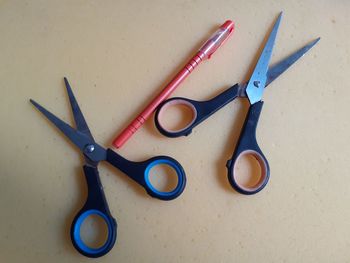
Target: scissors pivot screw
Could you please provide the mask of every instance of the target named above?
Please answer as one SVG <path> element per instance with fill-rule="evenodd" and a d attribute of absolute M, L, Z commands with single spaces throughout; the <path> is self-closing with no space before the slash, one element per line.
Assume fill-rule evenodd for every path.
<path fill-rule="evenodd" d="M 85 148 L 85 152 L 90 153 L 92 153 L 95 149 L 94 145 L 92 144 L 88 144 Z"/>
<path fill-rule="evenodd" d="M 255 87 L 259 88 L 260 84 L 260 81 L 254 81 L 253 83 Z"/>

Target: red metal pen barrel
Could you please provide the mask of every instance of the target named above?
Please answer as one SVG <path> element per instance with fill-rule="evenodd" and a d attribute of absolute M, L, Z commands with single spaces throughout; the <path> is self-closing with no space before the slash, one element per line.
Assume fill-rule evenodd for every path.
<path fill-rule="evenodd" d="M 209 59 L 214 52 L 225 42 L 232 33 L 234 28 L 234 24 L 232 21 L 228 20 L 220 27 L 218 31 L 214 33 L 210 39 L 203 45 L 197 53 L 184 67 L 170 82 L 145 108 L 118 136 L 113 142 L 113 145 L 117 148 L 122 147 L 127 140 L 135 133 L 152 114 L 156 109 L 161 102 L 167 99 L 170 95 L 191 72 L 205 59 Z"/>

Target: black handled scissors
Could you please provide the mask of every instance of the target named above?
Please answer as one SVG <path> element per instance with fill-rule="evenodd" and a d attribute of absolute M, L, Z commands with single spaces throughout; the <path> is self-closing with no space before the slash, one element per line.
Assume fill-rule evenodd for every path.
<path fill-rule="evenodd" d="M 183 192 L 186 182 L 186 178 L 185 173 L 182 167 L 175 159 L 165 156 L 157 156 L 142 162 L 133 162 L 126 159 L 110 149 L 105 149 L 95 142 L 82 113 L 74 96 L 71 88 L 66 78 L 65 83 L 73 114 L 77 129 L 75 129 L 55 116 L 33 100 L 29 100 L 39 111 L 71 140 L 83 153 L 85 160 L 83 168 L 88 187 L 88 196 L 85 204 L 75 217 L 72 223 L 71 230 L 71 237 L 74 247 L 83 255 L 96 258 L 104 255 L 110 251 L 116 240 L 116 234 L 117 224 L 110 212 L 101 183 L 97 167 L 100 161 L 106 161 L 116 167 L 143 187 L 150 196 L 163 200 L 171 200 L 177 197 Z M 96 248 L 92 248 L 86 245 L 81 238 L 80 231 L 83 222 L 89 215 L 96 215 L 102 218 L 106 223 L 108 232 L 106 242 L 100 247 Z M 167 192 L 160 191 L 151 184 L 149 177 L 150 171 L 153 167 L 162 164 L 167 165 L 175 171 L 177 176 L 177 185 L 174 189 Z"/>
<path fill-rule="evenodd" d="M 256 139 L 256 130 L 260 114 L 263 106 L 262 95 L 266 87 L 286 70 L 312 47 L 318 42 L 320 38 L 318 38 L 275 65 L 269 68 L 269 63 L 274 45 L 282 13 L 278 17 L 253 72 L 248 82 L 243 84 L 237 84 L 229 88 L 217 96 L 207 101 L 197 101 L 179 97 L 172 98 L 163 102 L 157 109 L 155 116 L 155 124 L 158 130 L 164 135 L 168 137 L 173 137 L 186 136 L 190 134 L 193 128 L 230 102 L 238 97 L 243 98 L 248 98 L 250 105 L 248 113 L 234 152 L 231 159 L 227 163 L 229 181 L 233 188 L 239 192 L 246 195 L 254 194 L 262 190 L 266 185 L 269 179 L 270 170 L 268 162 L 258 145 Z M 261 172 L 259 180 L 256 184 L 250 187 L 245 186 L 238 182 L 235 172 L 235 167 L 238 159 L 247 154 L 254 156 L 259 163 Z M 165 125 L 161 123 L 161 117 L 165 110 L 171 106 L 180 104 L 189 108 L 192 112 L 192 120 L 184 127 L 180 129 L 168 129 Z"/>

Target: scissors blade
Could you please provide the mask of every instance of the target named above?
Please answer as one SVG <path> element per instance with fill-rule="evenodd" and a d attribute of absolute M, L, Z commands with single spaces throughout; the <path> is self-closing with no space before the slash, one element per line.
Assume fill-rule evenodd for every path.
<path fill-rule="evenodd" d="M 31 98 L 30 101 L 36 108 L 66 136 L 82 151 L 83 151 L 86 145 L 92 143 L 94 142 L 84 134 L 76 130 L 66 123 L 47 110 L 39 104 L 33 100 Z"/>
<path fill-rule="evenodd" d="M 72 89 L 66 77 L 64 80 L 69 99 L 71 105 L 72 111 L 74 118 L 76 124 L 77 130 L 83 133 L 90 138 L 91 141 L 94 142 L 94 138 L 93 137 L 88 126 L 82 113 L 75 97 L 72 91 Z"/>
<path fill-rule="evenodd" d="M 88 163 L 93 166 L 96 166 L 98 162 L 102 160 L 106 160 L 106 150 L 102 147 L 96 143 L 86 134 L 76 130 L 66 123 L 47 110 L 35 101 L 30 98 L 30 101 L 41 113 L 61 131 L 64 135 L 70 139 L 72 143 L 78 147 L 84 154 L 84 156 L 87 162 Z M 93 146 L 92 150 L 91 152 L 87 146 Z"/>
<path fill-rule="evenodd" d="M 267 75 L 268 67 L 271 57 L 277 33 L 279 26 L 281 20 L 282 12 L 281 12 L 278 17 L 269 36 L 269 37 L 261 54 L 253 72 L 246 89 L 247 96 L 251 104 L 253 104 L 261 100 L 267 79 Z"/>
<path fill-rule="evenodd" d="M 286 58 L 269 68 L 267 75 L 267 79 L 265 87 L 267 86 L 277 78 L 292 65 L 299 59 L 315 45 L 320 39 L 321 38 L 317 38 L 310 43 L 301 48 Z"/>

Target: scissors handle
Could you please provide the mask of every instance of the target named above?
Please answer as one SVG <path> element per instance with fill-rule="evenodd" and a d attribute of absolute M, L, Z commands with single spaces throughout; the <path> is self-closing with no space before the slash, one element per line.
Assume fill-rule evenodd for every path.
<path fill-rule="evenodd" d="M 123 172 L 132 179 L 143 187 L 149 195 L 155 198 L 162 200 L 171 200 L 177 198 L 183 191 L 185 187 L 186 183 L 186 176 L 184 170 L 179 162 L 172 158 L 167 156 L 157 156 L 149 159 L 142 162 L 136 162 L 130 161 L 121 156 L 112 150 L 107 148 L 107 156 L 106 161 L 108 162 Z M 169 191 L 161 191 L 155 188 L 152 184 L 150 180 L 150 172 L 152 168 L 159 165 L 167 165 L 175 171 L 177 178 L 177 184 L 175 188 Z"/>
<path fill-rule="evenodd" d="M 98 172 L 97 168 L 85 165 L 83 166 L 85 177 L 87 182 L 88 190 L 88 196 L 85 204 L 75 217 L 72 223 L 70 233 L 72 242 L 75 248 L 82 254 L 88 257 L 95 258 L 100 257 L 106 254 L 111 250 L 115 243 L 117 234 L 117 225 L 116 221 L 112 216 L 109 209 L 101 183 Z M 95 248 L 90 247 L 86 245 L 83 241 L 81 237 L 81 228 L 82 224 L 87 217 L 92 215 L 99 216 L 106 223 L 108 234 L 105 243 L 101 247 Z"/>
<path fill-rule="evenodd" d="M 248 195 L 254 194 L 262 190 L 266 185 L 269 179 L 270 174 L 270 170 L 268 162 L 258 145 L 256 138 L 256 130 L 260 114 L 264 103 L 260 101 L 252 105 L 251 105 L 239 138 L 234 152 L 232 158 L 227 162 L 228 174 L 228 178 L 231 185 L 235 189 L 240 193 Z M 236 168 L 237 162 L 243 155 L 251 155 L 255 157 L 259 164 L 261 173 L 259 180 L 256 184 L 250 187 L 245 186 L 238 182 L 237 177 Z"/>
<path fill-rule="evenodd" d="M 239 86 L 240 85 L 236 84 L 215 97 L 207 101 L 197 101 L 185 98 L 179 97 L 175 97 L 167 100 L 162 103 L 157 109 L 155 115 L 155 124 L 160 133 L 161 133 L 165 136 L 173 138 L 182 136 L 186 136 L 191 133 L 193 128 L 200 124 L 203 121 L 220 109 L 233 100 L 239 95 Z M 192 112 L 192 118 L 190 122 L 184 127 L 175 130 L 167 129 L 162 123 L 162 116 L 167 108 L 174 105 L 182 105 L 188 107 Z"/>

